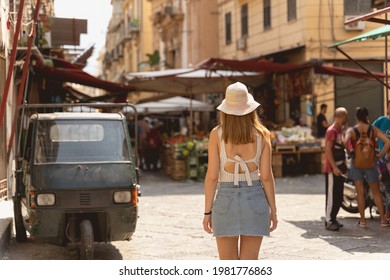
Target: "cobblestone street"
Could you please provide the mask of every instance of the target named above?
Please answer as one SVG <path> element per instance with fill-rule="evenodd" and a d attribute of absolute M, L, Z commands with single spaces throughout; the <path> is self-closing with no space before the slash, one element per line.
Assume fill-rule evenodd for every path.
<path fill-rule="evenodd" d="M 325 231 L 324 226 L 324 177 L 320 175 L 289 177 L 276 179 L 276 187 L 279 224 L 277 230 L 271 236 L 264 239 L 259 259 L 276 260 L 327 260 L 390 259 L 389 228 L 381 228 L 378 215 L 374 215 L 374 220 L 367 219 L 368 228 L 361 228 L 354 226 L 358 220 L 358 214 L 350 214 L 341 209 L 339 215 L 339 221 L 345 225 L 339 232 Z M 203 182 L 185 181 L 181 182 L 173 181 L 161 171 L 157 173 L 145 172 L 140 175 L 142 194 L 139 205 L 139 218 L 136 231 L 130 243 L 126 241 L 114 242 L 110 244 L 96 244 L 95 251 L 95 259 L 172 260 L 199 260 L 218 259 L 215 240 L 202 230 L 203 206 Z M 10 247 L 4 258 L 9 259 L 77 259 L 77 254 L 67 250 L 63 247 L 46 244 L 38 244 L 32 241 L 22 244 L 18 243 L 12 238 Z"/>

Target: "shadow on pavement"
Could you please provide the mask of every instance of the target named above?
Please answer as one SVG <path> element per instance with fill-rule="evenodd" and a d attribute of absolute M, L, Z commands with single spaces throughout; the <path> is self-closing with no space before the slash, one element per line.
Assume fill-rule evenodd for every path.
<path fill-rule="evenodd" d="M 357 218 L 348 217 L 338 220 L 345 226 L 338 231 L 327 231 L 324 226 L 324 222 L 317 220 L 295 221 L 285 221 L 287 222 L 306 231 L 306 232 L 301 235 L 304 239 L 308 239 L 319 238 L 333 246 L 337 247 L 343 251 L 353 254 L 356 253 L 390 253 L 390 245 L 389 240 L 390 232 L 390 228 L 384 228 L 380 226 L 380 219 L 377 217 L 372 220 L 367 218 L 367 228 L 361 228 L 356 226 Z"/>
<path fill-rule="evenodd" d="M 12 260 L 78 260 L 79 256 L 77 248 L 73 246 L 64 246 L 47 243 L 40 242 L 32 240 L 29 237 L 26 242 L 17 244 L 19 246 L 12 246 L 12 258 L 6 255 L 5 259 Z M 115 246 L 110 243 L 95 243 L 94 248 L 94 260 L 121 260 L 124 258 L 120 252 Z M 17 243 L 17 242 L 13 236 L 10 243 Z M 39 251 L 36 250 L 37 246 L 39 246 Z"/>
<path fill-rule="evenodd" d="M 123 257 L 119 250 L 112 244 L 110 243 L 95 243 L 94 254 L 94 259 L 97 260 L 123 260 Z"/>

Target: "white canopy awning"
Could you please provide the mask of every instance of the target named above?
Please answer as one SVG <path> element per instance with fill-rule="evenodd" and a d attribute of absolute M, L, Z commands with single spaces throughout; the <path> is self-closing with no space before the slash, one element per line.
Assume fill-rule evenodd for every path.
<path fill-rule="evenodd" d="M 142 114 L 165 113 L 174 112 L 191 111 L 189 110 L 196 111 L 206 112 L 209 111 L 214 111 L 215 109 L 213 105 L 198 100 L 192 99 L 187 98 L 179 96 L 175 96 L 170 98 L 162 99 L 158 101 L 148 102 L 135 105 L 137 112 Z M 130 112 L 133 111 L 126 108 L 124 108 L 124 112 Z"/>

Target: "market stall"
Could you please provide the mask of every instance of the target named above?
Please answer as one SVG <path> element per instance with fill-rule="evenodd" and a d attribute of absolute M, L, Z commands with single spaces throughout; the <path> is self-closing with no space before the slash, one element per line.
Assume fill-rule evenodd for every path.
<path fill-rule="evenodd" d="M 166 174 L 175 180 L 183 180 L 187 179 L 200 180 L 204 180 L 207 169 L 207 159 L 208 139 L 204 138 L 194 139 L 188 139 L 184 136 L 177 136 L 166 140 L 164 144 L 161 162 L 162 167 Z"/>
<path fill-rule="evenodd" d="M 284 127 L 279 130 L 271 131 L 271 137 L 273 153 L 272 158 L 272 166 L 275 179 L 276 178 L 287 176 L 302 174 L 316 174 L 321 173 L 324 153 L 324 140 L 313 138 L 311 129 L 306 127 L 295 126 L 288 128 Z M 162 166 L 165 173 L 175 180 L 183 180 L 188 179 L 199 180 L 203 180 L 207 171 L 208 149 L 208 138 L 190 139 L 184 136 L 179 135 L 166 140 L 164 145 L 162 159 Z"/>
<path fill-rule="evenodd" d="M 273 151 L 272 163 L 273 169 L 274 177 L 280 177 L 288 175 L 321 173 L 322 167 L 324 148 L 323 150 L 324 140 L 313 138 L 311 129 L 307 127 L 295 126 L 290 128 L 283 127 L 281 130 L 272 131 L 271 136 Z"/>

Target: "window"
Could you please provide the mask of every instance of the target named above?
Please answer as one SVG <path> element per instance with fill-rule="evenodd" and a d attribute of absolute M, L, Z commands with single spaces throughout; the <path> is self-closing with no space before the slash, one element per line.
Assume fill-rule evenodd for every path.
<path fill-rule="evenodd" d="M 344 0 L 344 15 L 360 15 L 365 14 L 371 12 L 371 0 Z"/>
<path fill-rule="evenodd" d="M 57 120 L 43 120 L 39 122 L 36 134 L 35 143 L 35 164 L 41 164 L 59 162 L 91 162 L 114 161 L 130 161 L 130 153 L 123 124 L 120 120 Z"/>
<path fill-rule="evenodd" d="M 248 4 L 245 4 L 241 6 L 241 37 L 247 37 L 248 35 Z"/>
<path fill-rule="evenodd" d="M 289 23 L 291 21 L 296 20 L 297 16 L 296 14 L 297 12 L 296 4 L 296 0 L 288 0 L 288 8 L 287 6 L 288 10 L 287 12 L 288 18 Z"/>
<path fill-rule="evenodd" d="M 225 14 L 225 41 L 226 45 L 228 45 L 232 43 L 232 25 L 231 12 Z"/>
<path fill-rule="evenodd" d="M 264 5 L 263 9 L 264 15 L 264 29 L 270 29 L 271 27 L 271 7 L 270 0 L 264 0 Z"/>

